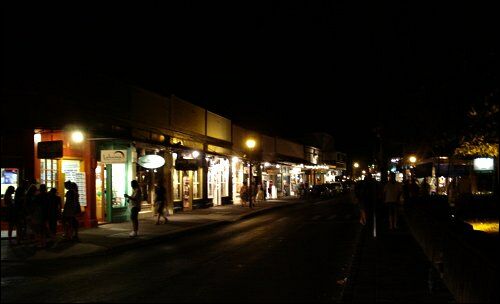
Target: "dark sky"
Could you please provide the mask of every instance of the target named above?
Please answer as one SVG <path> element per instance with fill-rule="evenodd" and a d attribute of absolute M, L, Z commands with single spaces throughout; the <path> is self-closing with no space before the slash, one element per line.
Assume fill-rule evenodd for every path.
<path fill-rule="evenodd" d="M 453 3 L 447 6 L 437 7 L 434 2 L 424 3 L 398 4 L 316 1 L 239 2 L 180 1 L 142 2 L 131 3 L 80 2 L 3 4 L 3 55 L 4 77 L 60 77 L 59 71 L 86 71 L 108 74 L 164 94 L 174 94 L 247 126 L 288 137 L 311 131 L 325 131 L 335 136 L 338 148 L 358 157 L 372 155 L 373 127 L 382 126 L 386 140 L 404 144 L 418 142 L 443 130 L 460 131 L 469 104 L 483 100 L 487 94 L 498 94 L 499 84 L 498 18 L 493 7 Z"/>

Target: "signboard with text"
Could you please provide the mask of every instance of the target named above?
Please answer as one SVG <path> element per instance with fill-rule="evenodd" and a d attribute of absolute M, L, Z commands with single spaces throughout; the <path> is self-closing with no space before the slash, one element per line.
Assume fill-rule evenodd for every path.
<path fill-rule="evenodd" d="M 101 162 L 108 164 L 119 163 L 126 163 L 127 159 L 127 150 L 101 150 Z"/>

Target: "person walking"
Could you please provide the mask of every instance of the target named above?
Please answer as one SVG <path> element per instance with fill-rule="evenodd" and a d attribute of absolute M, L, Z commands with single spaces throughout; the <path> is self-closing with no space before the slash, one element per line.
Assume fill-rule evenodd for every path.
<path fill-rule="evenodd" d="M 15 191 L 15 187 L 13 186 L 9 186 L 6 190 L 4 194 L 4 204 L 6 208 L 6 220 L 8 223 L 8 240 L 9 244 L 12 244 L 12 232 L 14 228 L 14 226 L 17 230 L 19 229 L 18 225 L 17 220 L 16 208 L 14 202 L 13 195 Z"/>
<path fill-rule="evenodd" d="M 377 237 L 377 222 L 376 224 L 377 214 L 378 202 L 381 196 L 381 192 L 379 183 L 373 178 L 371 173 L 367 173 L 363 181 L 359 181 L 356 185 L 356 190 L 359 203 L 360 213 L 360 223 L 367 227 L 373 226 L 373 237 Z"/>
<path fill-rule="evenodd" d="M 133 231 L 128 235 L 131 237 L 136 237 L 138 234 L 138 225 L 139 227 L 138 219 L 138 215 L 141 208 L 142 193 L 139 184 L 136 179 L 131 181 L 131 186 L 133 190 L 133 191 L 132 195 L 125 194 L 124 196 L 129 199 L 129 204 L 131 208 L 130 213 L 131 211 L 131 219 L 133 226 Z"/>
<path fill-rule="evenodd" d="M 397 228 L 398 218 L 398 207 L 402 192 L 402 188 L 400 184 L 396 181 L 396 177 L 395 173 L 391 172 L 389 177 L 390 179 L 384 187 L 384 200 L 385 206 L 388 212 L 389 226 L 389 230 L 393 230 Z"/>
<path fill-rule="evenodd" d="M 164 223 L 165 225 L 168 221 L 167 216 L 166 218 L 165 212 L 166 212 L 168 216 L 168 210 L 165 209 L 166 197 L 166 189 L 164 186 L 162 181 L 161 181 L 156 185 L 155 190 L 155 207 L 157 215 L 157 220 L 156 225 L 160 225 L 160 217 L 164 217 Z"/>

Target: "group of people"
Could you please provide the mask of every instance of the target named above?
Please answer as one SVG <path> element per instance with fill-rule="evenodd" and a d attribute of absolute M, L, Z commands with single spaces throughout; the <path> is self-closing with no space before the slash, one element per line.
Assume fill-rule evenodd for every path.
<path fill-rule="evenodd" d="M 67 180 L 64 185 L 66 189 L 64 208 L 62 208 L 62 200 L 56 188 L 52 188 L 48 191 L 47 187 L 44 183 L 37 187 L 35 183 L 30 184 L 28 181 L 24 181 L 16 188 L 10 185 L 4 193 L 4 202 L 6 209 L 6 219 L 8 223 L 8 238 L 9 244 L 14 244 L 12 235 L 15 228 L 16 233 L 16 244 L 20 244 L 24 242 L 34 242 L 38 248 L 43 248 L 47 246 L 47 239 L 55 241 L 57 233 L 58 222 L 62 223 L 65 238 L 70 240 L 79 241 L 78 231 L 79 223 L 77 218 L 81 211 L 78 196 L 78 188 L 76 183 Z"/>
<path fill-rule="evenodd" d="M 425 185 L 419 186 L 414 178 L 410 181 L 406 179 L 403 184 L 396 181 L 396 174 L 390 173 L 388 182 L 384 185 L 381 184 L 374 179 L 369 172 L 363 181 L 358 182 L 355 187 L 355 199 L 359 202 L 360 210 L 360 223 L 363 225 L 373 225 L 376 213 L 382 207 L 386 211 L 389 230 L 394 230 L 398 228 L 398 219 L 399 207 L 404 203 L 409 204 L 413 203 L 420 197 L 425 196 Z M 378 205 L 378 202 L 382 202 L 382 205 Z"/>
<path fill-rule="evenodd" d="M 125 194 L 124 196 L 129 200 L 130 214 L 130 218 L 132 223 L 133 229 L 128 236 L 132 237 L 138 237 L 139 224 L 138 215 L 141 210 L 142 198 L 143 198 L 141 189 L 139 184 L 137 180 L 132 180 L 131 183 L 132 191 L 133 189 L 132 195 Z M 160 224 L 160 220 L 163 216 L 164 222 L 165 225 L 168 221 L 167 214 L 168 216 L 168 211 L 166 207 L 166 189 L 161 179 L 157 184 L 155 188 L 155 192 L 154 207 L 155 209 L 154 216 L 157 216 L 156 226 Z"/>
<path fill-rule="evenodd" d="M 250 189 L 244 182 L 242 185 L 239 192 L 240 194 L 241 206 L 247 206 L 247 205 L 251 208 L 254 206 L 256 202 L 260 202 L 265 201 L 267 197 L 270 197 L 272 193 L 272 187 L 273 185 L 271 180 L 269 186 L 266 193 L 265 187 L 261 184 L 256 182 L 252 185 Z"/>

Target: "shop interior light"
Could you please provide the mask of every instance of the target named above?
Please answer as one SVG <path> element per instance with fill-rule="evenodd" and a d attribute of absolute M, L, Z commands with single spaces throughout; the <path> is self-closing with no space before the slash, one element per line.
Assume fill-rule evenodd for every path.
<path fill-rule="evenodd" d="M 193 151 L 192 153 L 192 157 L 196 159 L 200 154 L 198 151 Z"/>
<path fill-rule="evenodd" d="M 80 131 L 74 131 L 71 136 L 73 142 L 78 143 L 79 143 L 83 142 L 84 138 L 84 136 L 82 132 Z"/>
<path fill-rule="evenodd" d="M 34 136 L 34 142 L 37 143 L 41 142 L 41 134 L 39 133 L 35 133 Z"/>
<path fill-rule="evenodd" d="M 237 157 L 233 157 L 232 160 L 233 163 L 237 163 L 239 160 L 239 158 Z"/>

